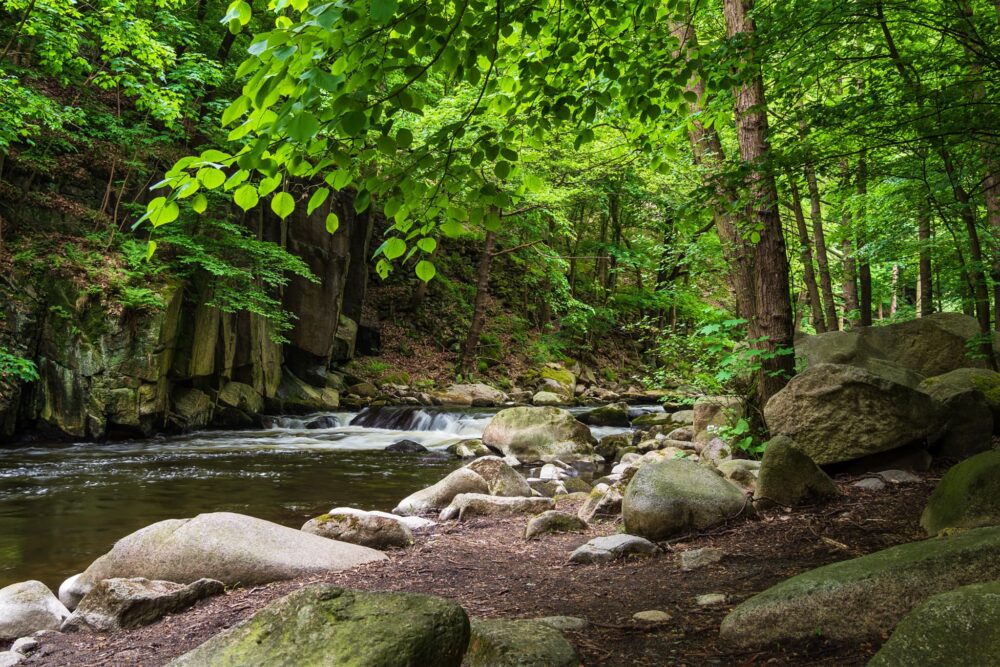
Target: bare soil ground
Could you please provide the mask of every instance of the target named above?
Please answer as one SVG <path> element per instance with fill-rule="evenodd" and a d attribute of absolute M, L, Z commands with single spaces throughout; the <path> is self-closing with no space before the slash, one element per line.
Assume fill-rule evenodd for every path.
<path fill-rule="evenodd" d="M 581 616 L 591 621 L 588 630 L 566 633 L 586 665 L 619 666 L 676 665 L 827 665 L 841 667 L 864 665 L 878 648 L 879 639 L 861 643 L 832 642 L 818 635 L 814 640 L 753 652 L 736 652 L 718 640 L 718 628 L 727 612 L 742 601 L 784 579 L 813 568 L 925 537 L 917 521 L 937 477 L 932 473 L 919 482 L 868 493 L 850 486 L 858 477 L 837 477 L 845 496 L 832 504 L 790 511 L 778 509 L 761 513 L 757 519 L 735 521 L 712 531 L 664 543 L 661 556 L 604 565 L 568 565 L 570 551 L 591 538 L 620 530 L 618 522 L 595 523 L 586 534 L 549 535 L 531 542 L 523 540 L 524 518 L 482 519 L 443 524 L 409 550 L 390 552 L 390 560 L 351 571 L 239 590 L 200 603 L 191 610 L 140 629 L 112 635 L 71 634 L 43 637 L 41 650 L 28 663 L 38 665 L 101 665 L 158 666 L 166 663 L 284 594 L 317 581 L 370 590 L 400 590 L 432 594 L 456 600 L 474 617 L 526 618 L 553 615 Z M 721 548 L 726 555 L 720 563 L 690 572 L 681 572 L 676 552 L 707 546 Z M 674 619 L 656 627 L 631 620 L 634 612 L 654 609 L 667 611 Z M 707 593 L 725 593 L 727 604 L 699 608 L 694 597 Z"/>

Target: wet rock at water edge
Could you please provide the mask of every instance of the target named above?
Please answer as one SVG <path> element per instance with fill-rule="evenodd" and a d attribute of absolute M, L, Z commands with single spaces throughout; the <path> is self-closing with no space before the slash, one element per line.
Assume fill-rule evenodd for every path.
<path fill-rule="evenodd" d="M 410 529 L 397 517 L 352 510 L 353 511 L 332 512 L 315 517 L 302 526 L 301 531 L 322 537 L 381 550 L 408 547 L 414 543 L 414 538 Z"/>
<path fill-rule="evenodd" d="M 580 661 L 573 647 L 558 630 L 536 620 L 519 620 L 477 619 L 472 622 L 470 644 L 463 665 L 467 667 L 579 667 Z"/>
<path fill-rule="evenodd" d="M 42 582 L 31 580 L 10 585 L 0 590 L 0 640 L 13 640 L 41 630 L 58 630 L 70 612 Z"/>
<path fill-rule="evenodd" d="M 501 458 L 496 456 L 487 456 L 479 458 L 464 466 L 480 475 L 487 483 L 489 494 L 497 496 L 505 496 L 520 497 L 532 495 L 530 487 L 525 479 Z"/>
<path fill-rule="evenodd" d="M 485 479 L 473 470 L 463 467 L 454 471 L 435 484 L 412 494 L 400 502 L 393 511 L 393 514 L 410 515 L 442 509 L 450 504 L 454 497 L 462 493 L 489 493 L 489 486 Z"/>
<path fill-rule="evenodd" d="M 182 611 L 202 599 L 223 593 L 225 588 L 221 581 L 202 579 L 186 585 L 165 581 L 153 581 L 143 578 L 113 578 L 100 581 L 82 600 L 74 612 L 62 625 L 62 631 L 82 631 L 109 632 L 138 627 L 152 623 L 166 615 Z"/>
<path fill-rule="evenodd" d="M 638 536 L 623 534 L 617 534 L 608 536 L 595 538 L 577 548 L 570 556 L 570 562 L 583 564 L 600 563 L 606 563 L 630 556 L 650 556 L 659 552 L 659 547 L 650 541 Z"/>
<path fill-rule="evenodd" d="M 408 440 L 404 439 L 390 445 L 385 448 L 385 451 L 388 451 L 400 453 L 417 453 L 426 452 L 429 450 L 419 443 L 412 440 Z"/>
<path fill-rule="evenodd" d="M 166 520 L 150 525 L 119 540 L 109 552 L 92 563 L 77 581 L 78 589 L 89 592 L 102 579 L 139 577 L 181 583 L 190 583 L 202 578 L 216 579 L 227 585 L 254 585 L 350 568 L 361 564 L 386 559 L 385 555 L 376 550 L 323 538 L 253 517 L 227 512 L 200 514 L 194 518 Z"/>
<path fill-rule="evenodd" d="M 588 524 L 577 516 L 555 510 L 549 510 L 531 518 L 528 522 L 525 531 L 525 539 L 531 539 L 547 533 L 581 532 L 588 528 Z"/>
<path fill-rule="evenodd" d="M 596 456 L 593 447 L 596 442 L 588 427 L 575 419 L 570 412 L 556 407 L 519 407 L 503 410 L 495 415 L 485 429 L 482 438 L 484 445 L 498 447 L 505 455 L 513 455 L 524 463 L 550 462 L 556 459 L 569 462 L 576 461 L 593 461 Z"/>
<path fill-rule="evenodd" d="M 431 596 L 397 592 L 372 592 L 354 591 L 327 585 L 314 585 L 299 590 L 264 607 L 248 619 L 210 639 L 197 648 L 170 663 L 171 667 L 202 667 L 208 665 L 238 665 L 242 667 L 273 667 L 277 665 L 335 665 L 339 667 L 402 667 L 411 666 L 460 667 L 469 642 L 469 621 L 463 609 L 454 602 Z"/>

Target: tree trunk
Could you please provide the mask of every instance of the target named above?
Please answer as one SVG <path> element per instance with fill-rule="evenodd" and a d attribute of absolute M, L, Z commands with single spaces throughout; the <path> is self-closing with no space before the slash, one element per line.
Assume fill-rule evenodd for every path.
<path fill-rule="evenodd" d="M 721 175 L 724 170 L 724 155 L 721 139 L 714 128 L 706 128 L 698 118 L 707 103 L 705 85 L 700 73 L 695 73 L 684 90 L 696 95 L 696 100 L 687 104 L 692 117 L 689 127 L 689 136 L 695 163 L 706 168 L 703 173 L 706 185 L 715 192 L 715 200 L 712 213 L 724 256 L 729 269 L 729 277 L 733 292 L 736 316 L 748 319 L 754 307 L 752 264 L 752 248 L 739 232 L 738 225 L 733 213 L 739 203 L 739 195 Z M 690 52 L 698 49 L 698 44 L 692 21 L 670 23 L 670 33 L 680 41 L 679 49 L 673 56 L 690 60 Z"/>
<path fill-rule="evenodd" d="M 802 207 L 801 197 L 797 182 L 790 170 L 787 175 L 792 199 L 792 206 L 799 238 L 800 250 L 800 259 L 804 269 L 804 279 L 812 316 L 813 325 L 817 333 L 823 333 L 827 331 L 814 269 L 811 245 Z"/>
<path fill-rule="evenodd" d="M 864 248 L 866 241 L 866 231 L 864 227 L 864 220 L 856 220 L 858 259 L 860 325 L 865 326 L 872 326 L 872 288 L 870 263 Z M 862 151 L 859 160 L 857 175 L 857 193 L 863 197 L 867 192 L 867 166 L 864 152 Z"/>
<path fill-rule="evenodd" d="M 831 331 L 836 331 L 838 327 L 837 313 L 834 298 L 823 224 L 821 200 L 814 168 L 811 164 L 807 164 L 804 169 L 809 194 L 814 238 L 816 246 L 816 256 L 825 310 L 827 327 Z"/>
<path fill-rule="evenodd" d="M 925 211 L 920 211 L 918 219 L 919 262 L 918 295 L 918 316 L 928 316 L 934 311 L 933 298 L 933 281 L 930 250 L 931 228 L 930 215 Z"/>
<path fill-rule="evenodd" d="M 496 240 L 496 233 L 492 231 L 487 231 L 485 240 L 485 244 L 478 268 L 472 318 L 469 331 L 457 364 L 456 370 L 464 376 L 469 376 L 469 371 L 474 360 L 480 337 L 485 321 L 485 315 L 486 301 L 488 297 L 489 281 Z"/>
<path fill-rule="evenodd" d="M 753 49 L 744 51 L 744 61 L 752 67 L 753 75 L 735 91 L 734 112 L 741 157 L 751 168 L 746 180 L 751 200 L 743 212 L 751 227 L 759 230 L 760 240 L 755 249 L 752 266 L 755 291 L 755 300 L 749 328 L 753 345 L 762 351 L 757 390 L 759 406 L 763 407 L 773 395 L 783 388 L 794 372 L 793 337 L 792 310 L 789 289 L 789 274 L 784 237 L 778 206 L 777 188 L 773 174 L 765 164 L 770 158 L 769 132 L 763 79 Z M 724 12 L 728 37 L 752 37 L 756 27 L 748 14 L 752 7 L 752 0 L 724 0 Z"/>

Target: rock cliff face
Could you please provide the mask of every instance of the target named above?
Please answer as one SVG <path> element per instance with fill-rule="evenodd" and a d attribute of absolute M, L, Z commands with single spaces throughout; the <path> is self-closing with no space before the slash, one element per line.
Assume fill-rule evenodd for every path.
<path fill-rule="evenodd" d="M 0 445 L 24 433 L 37 432 L 48 438 L 100 439 L 215 426 L 253 425 L 261 412 L 336 408 L 338 381 L 326 372 L 332 361 L 350 358 L 358 325 L 341 313 L 345 292 L 352 292 L 350 303 L 362 301 L 368 272 L 362 268 L 372 227 L 370 217 L 354 215 L 352 196 L 343 192 L 311 216 L 300 215 L 283 223 L 266 214 L 250 222 L 260 239 L 275 241 L 305 261 L 319 280 L 295 279 L 277 296 L 294 318 L 287 344 L 273 343 L 268 320 L 247 312 L 230 313 L 205 305 L 212 297 L 210 286 L 194 281 L 169 280 L 148 287 L 162 300 L 162 308 L 111 312 L 101 300 L 71 280 L 51 275 L 42 280 L 9 274 L 0 276 L 0 345 L 35 362 L 41 379 L 28 384 L 0 380 Z M 332 208 L 342 220 L 337 233 L 330 235 L 325 228 L 325 218 Z M 24 210 L 24 217 L 43 215 L 40 211 Z"/>

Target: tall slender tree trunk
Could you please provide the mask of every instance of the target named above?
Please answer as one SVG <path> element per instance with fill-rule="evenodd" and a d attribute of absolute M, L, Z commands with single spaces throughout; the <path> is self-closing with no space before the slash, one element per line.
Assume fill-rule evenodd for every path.
<path fill-rule="evenodd" d="M 872 326 L 872 291 L 871 268 L 865 247 L 867 238 L 865 227 L 865 221 L 856 219 L 855 226 L 857 233 L 859 297 L 860 326 Z M 867 194 L 867 163 L 863 150 L 859 159 L 857 175 L 857 193 L 862 197 Z"/>
<path fill-rule="evenodd" d="M 759 230 L 760 240 L 756 246 L 752 264 L 755 292 L 754 310 L 751 315 L 749 330 L 754 345 L 763 352 L 758 377 L 758 400 L 761 407 L 784 386 L 794 373 L 793 326 L 786 249 L 778 205 L 777 189 L 773 173 L 767 164 L 770 154 L 767 106 L 762 76 L 753 49 L 744 50 L 744 62 L 751 66 L 753 75 L 734 91 L 734 112 L 741 158 L 751 168 L 746 178 L 750 200 L 743 213 L 751 228 Z M 752 38 L 756 28 L 748 13 L 752 8 L 752 0 L 724 0 L 723 7 L 728 37 Z"/>
<path fill-rule="evenodd" d="M 931 225 L 930 216 L 927 211 L 920 211 L 918 219 L 919 263 L 918 292 L 919 296 L 918 303 L 918 316 L 926 316 L 934 312 L 933 295 L 933 282 L 930 245 L 931 237 Z"/>
<path fill-rule="evenodd" d="M 705 85 L 700 73 L 695 72 L 684 91 L 695 94 L 695 101 L 689 102 L 688 107 L 693 117 L 688 127 L 694 160 L 702 169 L 702 176 L 706 184 L 716 194 L 712 212 L 716 229 L 728 267 L 737 316 L 749 319 L 754 305 L 754 289 L 752 273 L 752 248 L 739 232 L 738 223 L 733 213 L 739 203 L 739 195 L 729 183 L 721 177 L 724 167 L 725 156 L 720 138 L 715 129 L 704 126 L 698 117 L 707 103 Z M 675 57 L 683 56 L 687 61 L 691 59 L 691 53 L 699 48 L 692 20 L 684 22 L 671 22 L 670 33 L 680 41 Z"/>
<path fill-rule="evenodd" d="M 486 303 L 488 296 L 490 275 L 496 241 L 496 233 L 492 231 L 487 231 L 483 251 L 477 271 L 476 288 L 473 307 L 473 315 L 469 330 L 457 364 L 457 371 L 464 376 L 468 375 L 475 357 L 483 327 L 485 323 Z"/>
<path fill-rule="evenodd" d="M 811 164 L 807 164 L 804 169 L 810 201 L 810 210 L 813 229 L 814 240 L 816 247 L 816 256 L 825 309 L 827 328 L 831 331 L 837 331 L 838 325 L 836 306 L 834 297 L 824 230 L 823 226 L 822 207 L 815 169 Z"/>
<path fill-rule="evenodd" d="M 814 327 L 817 333 L 823 333 L 827 331 L 814 268 L 810 239 L 802 207 L 801 197 L 797 181 L 790 170 L 787 174 L 792 201 L 792 206 L 799 238 L 800 259 L 804 270 L 804 280 Z"/>

